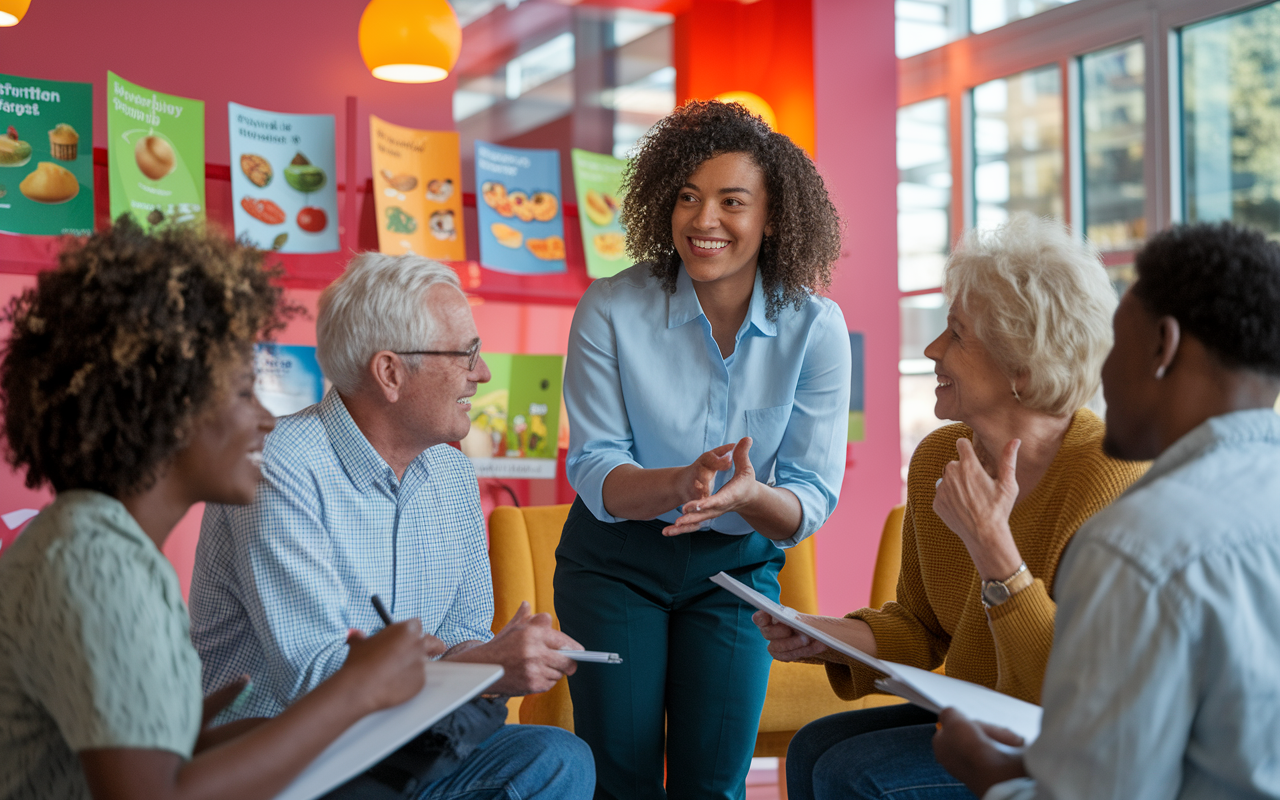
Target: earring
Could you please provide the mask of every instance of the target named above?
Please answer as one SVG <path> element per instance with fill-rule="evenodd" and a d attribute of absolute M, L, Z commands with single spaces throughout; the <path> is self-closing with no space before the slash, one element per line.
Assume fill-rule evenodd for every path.
<path fill-rule="evenodd" d="M 1016 389 L 1016 385 L 1011 384 L 1011 391 L 1016 401 L 1020 403 L 1021 399 Z"/>
<path fill-rule="evenodd" d="M 1163 365 L 1158 367 L 1155 373 L 1155 378 L 1158 380 L 1163 379 L 1165 372 L 1165 368 Z"/>

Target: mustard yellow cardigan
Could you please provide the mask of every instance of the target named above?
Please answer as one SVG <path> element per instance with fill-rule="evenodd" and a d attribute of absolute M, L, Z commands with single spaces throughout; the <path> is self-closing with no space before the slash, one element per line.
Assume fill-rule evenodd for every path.
<path fill-rule="evenodd" d="M 983 685 L 1026 701 L 1038 703 L 1053 634 L 1056 606 L 1050 592 L 1062 552 L 1082 522 L 1109 504 L 1146 471 L 1148 463 L 1116 461 L 1101 452 L 1105 425 L 1091 410 L 1077 410 L 1057 455 L 1037 487 L 1014 508 L 1009 521 L 1014 540 L 1035 582 L 988 613 L 980 598 L 981 581 L 963 542 L 932 510 L 936 482 L 948 462 L 957 459 L 956 440 L 974 435 L 965 424 L 952 424 L 933 432 L 919 445 L 911 460 L 902 535 L 902 561 L 896 599 L 879 610 L 865 608 L 846 616 L 867 621 L 875 635 L 878 658 L 932 670 L 945 661 L 947 675 Z M 831 684 L 840 698 L 851 699 L 874 692 L 875 671 L 830 652 L 822 655 Z"/>

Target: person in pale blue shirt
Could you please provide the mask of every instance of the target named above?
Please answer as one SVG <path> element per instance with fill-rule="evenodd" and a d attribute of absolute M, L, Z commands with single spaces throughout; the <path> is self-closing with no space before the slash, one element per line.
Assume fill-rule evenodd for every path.
<path fill-rule="evenodd" d="M 1023 753 L 996 746 L 1020 744 L 1009 732 L 973 723 L 953 710 L 944 710 L 934 744 L 938 760 L 977 795 L 993 800 L 1280 798 L 1280 695 L 1276 677 L 1280 656 L 1280 420 L 1273 408 L 1280 393 L 1280 245 L 1253 231 L 1224 224 L 1180 227 L 1155 236 L 1136 257 L 1137 280 L 1115 312 L 1115 346 L 1102 371 L 1107 411 L 1107 450 L 1117 458 L 1156 459 L 1144 477 L 1078 531 L 1059 569 L 1055 639 L 1043 686 L 1044 719 L 1041 734 Z"/>
<path fill-rule="evenodd" d="M 334 386 L 320 403 L 280 420 L 262 452 L 262 481 L 252 504 L 240 507 L 210 504 L 205 511 L 190 593 L 192 638 L 203 662 L 203 684 L 212 690 L 245 673 L 253 680 L 248 700 L 222 717 L 276 717 L 336 672 L 350 658 L 349 630 L 375 631 L 383 627 L 370 597 L 378 594 L 394 619 L 417 618 L 442 659 L 500 664 L 506 673 L 489 690 L 504 696 L 546 691 L 576 666 L 560 649 L 582 647 L 554 628 L 549 614 L 530 615 L 526 604 L 496 636 L 490 633 L 494 610 L 489 565 L 476 477 L 469 461 L 451 445 L 470 430 L 470 397 L 490 378 L 471 311 L 453 269 L 419 256 L 358 255 L 319 298 L 317 359 Z M 453 798 L 573 798 L 589 796 L 594 782 L 588 748 L 568 732 L 543 726 L 503 725 L 453 764 L 433 756 L 431 731 L 332 796 L 347 800 L 378 797 Z M 487 710 L 505 720 L 505 707 Z"/>
<path fill-rule="evenodd" d="M 569 678 L 576 733 L 591 745 L 596 761 L 597 798 L 742 798 L 769 674 L 770 658 L 745 605 L 707 580 L 722 569 L 776 599 L 784 551 L 817 531 L 836 507 L 844 472 L 851 373 L 849 334 L 839 306 L 822 296 L 840 249 L 839 220 L 815 168 L 802 150 L 736 104 L 690 103 L 655 126 L 630 163 L 621 215 L 636 265 L 590 286 L 574 314 L 566 365 L 565 396 L 571 434 L 566 474 L 577 494 L 557 551 L 555 606 L 563 630 L 588 647 L 620 653 L 622 666 L 579 670 Z"/>

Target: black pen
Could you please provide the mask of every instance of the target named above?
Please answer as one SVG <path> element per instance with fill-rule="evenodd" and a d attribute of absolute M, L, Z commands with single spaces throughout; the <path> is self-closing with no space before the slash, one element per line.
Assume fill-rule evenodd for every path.
<path fill-rule="evenodd" d="M 377 613 L 383 622 L 385 626 L 390 626 L 394 624 L 390 615 L 378 595 L 375 594 L 371 596 L 371 601 Z"/>

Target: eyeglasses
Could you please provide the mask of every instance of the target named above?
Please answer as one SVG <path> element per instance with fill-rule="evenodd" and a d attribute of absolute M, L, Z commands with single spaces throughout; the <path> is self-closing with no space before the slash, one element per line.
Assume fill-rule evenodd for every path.
<path fill-rule="evenodd" d="M 443 351 L 439 350 L 421 351 L 392 351 L 399 355 L 426 355 L 445 356 L 468 357 L 467 368 L 468 372 L 473 371 L 479 359 L 481 344 L 481 340 L 477 338 L 472 341 L 468 349 L 464 351 Z"/>

